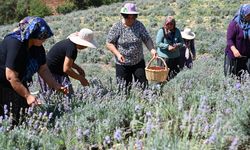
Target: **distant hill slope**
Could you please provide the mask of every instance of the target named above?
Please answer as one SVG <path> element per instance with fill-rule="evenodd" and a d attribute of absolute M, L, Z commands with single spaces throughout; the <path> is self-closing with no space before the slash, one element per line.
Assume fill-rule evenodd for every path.
<path fill-rule="evenodd" d="M 240 5 L 240 4 L 248 2 L 244 0 L 169 0 L 137 0 L 136 2 L 139 13 L 138 20 L 142 22 L 148 30 L 154 41 L 158 29 L 161 28 L 164 20 L 167 15 L 175 15 L 177 26 L 181 31 L 185 26 L 191 27 L 196 34 L 196 46 L 198 53 L 211 53 L 215 55 L 222 55 L 226 42 L 226 31 L 228 23 L 232 19 Z M 65 15 L 60 15 L 45 17 L 54 32 L 54 36 L 46 41 L 45 48 L 48 49 L 55 43 L 60 40 L 67 38 L 68 35 L 73 32 L 78 31 L 82 28 L 89 28 L 95 31 L 97 40 L 99 45 L 98 51 L 90 51 L 88 55 L 93 55 L 93 57 L 89 56 L 83 59 L 83 61 L 90 61 L 97 62 L 108 55 L 105 45 L 106 36 L 112 24 L 118 21 L 121 17 L 119 13 L 122 3 L 115 3 L 110 5 L 106 5 L 96 8 L 90 8 L 86 10 L 75 11 Z M 12 30 L 18 23 L 12 25 L 0 26 L 0 38 L 3 38 L 6 33 Z M 53 1 L 47 0 L 50 5 L 53 3 L 57 4 L 63 1 L 61 0 Z"/>
<path fill-rule="evenodd" d="M 57 7 L 65 2 L 65 0 L 41 0 L 49 7 L 50 7 L 53 13 L 53 15 L 57 15 L 56 9 Z"/>

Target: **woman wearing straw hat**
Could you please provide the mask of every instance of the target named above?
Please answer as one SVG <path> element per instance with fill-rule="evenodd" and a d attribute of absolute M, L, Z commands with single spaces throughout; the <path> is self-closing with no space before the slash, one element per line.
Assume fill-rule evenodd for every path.
<path fill-rule="evenodd" d="M 88 86 L 89 84 L 88 80 L 85 77 L 85 73 L 83 69 L 78 65 L 74 62 L 77 57 L 77 52 L 88 47 L 91 48 L 96 48 L 96 43 L 94 40 L 94 34 L 92 30 L 86 28 L 82 28 L 79 32 L 72 33 L 72 34 L 68 36 L 68 38 L 58 42 L 51 48 L 47 54 L 47 64 L 54 77 L 57 81 L 63 85 L 68 87 L 69 91 L 69 96 L 74 93 L 72 85 L 69 78 L 70 77 L 79 81 L 84 86 Z M 48 94 L 51 94 L 52 90 L 48 88 L 46 84 L 45 85 L 43 81 L 39 81 L 43 92 L 48 92 Z"/>
<path fill-rule="evenodd" d="M 148 32 L 145 27 L 141 22 L 136 19 L 139 13 L 136 9 L 136 5 L 133 3 L 127 3 L 122 7 L 120 12 L 122 16 L 121 20 L 113 25 L 108 34 L 106 42 L 107 48 L 115 55 L 116 71 L 116 76 L 119 87 L 121 91 L 125 82 L 125 92 L 129 92 L 133 78 L 134 76 L 134 81 L 139 82 L 142 86 L 143 90 L 147 85 L 147 81 L 145 73 L 145 64 L 143 50 L 143 42 L 154 57 L 156 56 L 156 50 L 154 49 L 154 45 L 152 40 Z"/>
<path fill-rule="evenodd" d="M 230 23 L 227 30 L 227 45 L 225 51 L 224 72 L 225 76 L 230 75 L 235 75 L 240 78 L 243 73 L 247 71 L 249 74 L 250 72 L 250 4 L 243 4 L 237 12 L 236 14 Z"/>
<path fill-rule="evenodd" d="M 40 100 L 35 96 L 30 93 L 28 87 L 28 82 L 32 80 L 32 76 L 37 72 L 49 85 L 55 89 L 60 91 L 67 92 L 67 89 L 62 86 L 55 81 L 52 76 L 46 64 L 46 59 L 45 50 L 43 44 L 46 39 L 50 38 L 53 34 L 50 28 L 45 21 L 45 20 L 39 17 L 27 17 L 19 22 L 19 27 L 14 31 L 6 36 L 0 44 L 0 116 L 4 116 L 12 113 L 13 121 L 13 125 L 17 125 L 23 118 L 20 113 L 25 114 L 25 108 L 28 108 L 30 106 L 36 106 L 41 104 Z"/>
<path fill-rule="evenodd" d="M 172 16 L 167 16 L 163 26 L 162 28 L 158 30 L 156 38 L 157 50 L 158 55 L 164 59 L 169 69 L 168 80 L 174 78 L 180 71 L 179 65 L 180 57 L 180 49 L 183 45 L 184 44 L 183 40 L 181 36 L 180 30 L 176 27 L 176 23 L 174 17 Z M 163 65 L 161 61 L 159 61 L 159 65 Z"/>
<path fill-rule="evenodd" d="M 180 68 L 184 68 L 185 65 L 187 68 L 191 68 L 193 64 L 193 59 L 194 61 L 196 57 L 195 44 L 194 46 L 195 33 L 190 30 L 192 29 L 188 28 L 185 28 L 184 31 L 181 32 L 182 37 L 184 40 L 184 45 L 180 50 Z"/>

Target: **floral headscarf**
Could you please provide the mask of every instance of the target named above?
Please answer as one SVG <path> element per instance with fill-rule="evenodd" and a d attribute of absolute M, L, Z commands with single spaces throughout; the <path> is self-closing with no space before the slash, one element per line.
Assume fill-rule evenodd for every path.
<path fill-rule="evenodd" d="M 19 23 L 19 25 L 17 29 L 11 33 L 6 36 L 11 36 L 21 41 L 27 40 L 32 38 L 37 39 L 45 39 L 49 38 L 54 35 L 53 34 L 50 28 L 46 22 L 45 21 L 45 20 L 39 17 L 27 16 L 29 17 L 26 17 L 22 20 Z"/>
<path fill-rule="evenodd" d="M 245 15 L 246 16 L 250 14 L 250 4 L 243 4 L 237 12 L 233 20 L 236 21 L 239 26 L 240 26 L 244 33 L 244 39 L 246 39 L 248 37 L 250 41 L 250 24 L 249 20 L 248 23 L 245 19 Z"/>

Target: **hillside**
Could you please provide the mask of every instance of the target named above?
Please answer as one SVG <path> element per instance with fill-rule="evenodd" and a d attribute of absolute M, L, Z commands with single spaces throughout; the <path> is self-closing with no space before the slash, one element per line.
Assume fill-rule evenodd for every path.
<path fill-rule="evenodd" d="M 226 44 L 226 31 L 229 21 L 233 18 L 241 3 L 250 3 L 245 0 L 137 0 L 136 2 L 140 13 L 138 19 L 145 25 L 154 41 L 158 29 L 162 27 L 166 15 L 175 15 L 177 26 L 181 31 L 186 26 L 191 27 L 196 34 L 195 44 L 198 55 L 198 59 L 194 61 L 193 69 L 184 69 L 173 79 L 159 87 L 154 82 L 150 82 L 148 89 L 142 91 L 133 84 L 133 89 L 129 95 L 119 92 L 116 81 L 113 56 L 105 47 L 106 35 L 113 23 L 117 22 L 121 17 L 119 13 L 122 3 L 117 3 L 107 6 L 102 6 L 98 8 L 91 8 L 87 10 L 77 11 L 64 15 L 57 15 L 44 17 L 54 32 L 54 36 L 45 42 L 45 49 L 49 50 L 56 42 L 66 38 L 71 33 L 86 27 L 95 31 L 95 37 L 99 45 L 98 49 L 87 49 L 78 53 L 77 63 L 83 67 L 86 73 L 86 77 L 90 82 L 90 87 L 82 87 L 76 80 L 72 80 L 75 91 L 72 100 L 55 92 L 48 98 L 45 93 L 38 93 L 38 97 L 44 102 L 41 106 L 28 111 L 28 117 L 26 122 L 13 130 L 9 130 L 10 123 L 8 119 L 0 118 L 0 147 L 7 150 L 18 149 L 78 149 L 100 150 L 105 149 L 122 150 L 212 150 L 223 150 L 227 149 L 234 150 L 240 149 L 245 150 L 250 149 L 249 111 L 250 97 L 250 77 L 246 75 L 241 81 L 229 77 L 225 77 L 223 73 L 224 51 Z M 10 25 L 0 26 L 0 37 L 2 38 L 15 27 L 17 23 Z M 41 88 L 35 81 L 30 90 L 35 92 Z M 145 61 L 149 62 L 150 58 L 149 52 L 145 49 Z"/>
<path fill-rule="evenodd" d="M 50 9 L 51 7 L 52 13 L 53 15 L 57 15 L 56 8 L 60 5 L 61 5 L 66 1 L 64 0 L 42 0 Z"/>

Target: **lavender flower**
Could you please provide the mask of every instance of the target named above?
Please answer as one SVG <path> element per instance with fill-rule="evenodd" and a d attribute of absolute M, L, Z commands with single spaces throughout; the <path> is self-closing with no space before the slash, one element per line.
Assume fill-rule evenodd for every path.
<path fill-rule="evenodd" d="M 237 82 L 235 85 L 235 87 L 238 91 L 241 87 L 241 83 Z"/>
<path fill-rule="evenodd" d="M 147 118 L 151 118 L 152 116 L 152 114 L 149 110 L 147 113 L 146 111 L 146 116 Z"/>
<path fill-rule="evenodd" d="M 212 144 L 216 142 L 216 135 L 213 133 L 206 141 L 205 139 L 205 144 Z"/>
<path fill-rule="evenodd" d="M 149 134 L 151 133 L 153 126 L 153 124 L 149 121 L 148 123 L 147 121 L 146 128 L 146 133 Z"/>
<path fill-rule="evenodd" d="M 30 116 L 31 115 L 33 111 L 33 107 L 29 107 L 28 110 L 27 114 Z"/>
<path fill-rule="evenodd" d="M 135 108 L 135 112 L 138 113 L 141 111 L 142 107 L 140 105 L 136 105 Z"/>
<path fill-rule="evenodd" d="M 83 135 L 89 137 L 90 135 L 90 131 L 91 130 L 87 129 L 83 132 Z"/>
<path fill-rule="evenodd" d="M 7 115 L 8 111 L 7 107 L 9 106 L 5 105 L 4 106 L 4 114 Z"/>
<path fill-rule="evenodd" d="M 52 111 L 49 115 L 48 119 L 51 120 L 51 119 L 53 115 Z"/>
<path fill-rule="evenodd" d="M 136 149 L 138 150 L 142 150 L 143 148 L 143 144 L 141 140 L 137 139 L 135 145 Z"/>
<path fill-rule="evenodd" d="M 121 141 L 122 137 L 122 131 L 119 129 L 117 129 L 114 134 L 114 139 L 118 140 L 116 141 Z"/>
<path fill-rule="evenodd" d="M 240 140 L 236 137 L 235 137 L 232 142 L 229 148 L 229 150 L 237 150 L 238 148 L 238 140 Z"/>
<path fill-rule="evenodd" d="M 105 136 L 104 140 L 104 144 L 107 145 L 111 143 L 111 139 L 110 136 Z"/>
<path fill-rule="evenodd" d="M 82 128 L 78 128 L 76 134 L 77 139 L 80 140 L 83 138 L 83 133 L 81 129 Z"/>
<path fill-rule="evenodd" d="M 179 96 L 181 97 L 178 97 L 178 109 L 179 111 L 183 109 L 183 97 Z"/>

